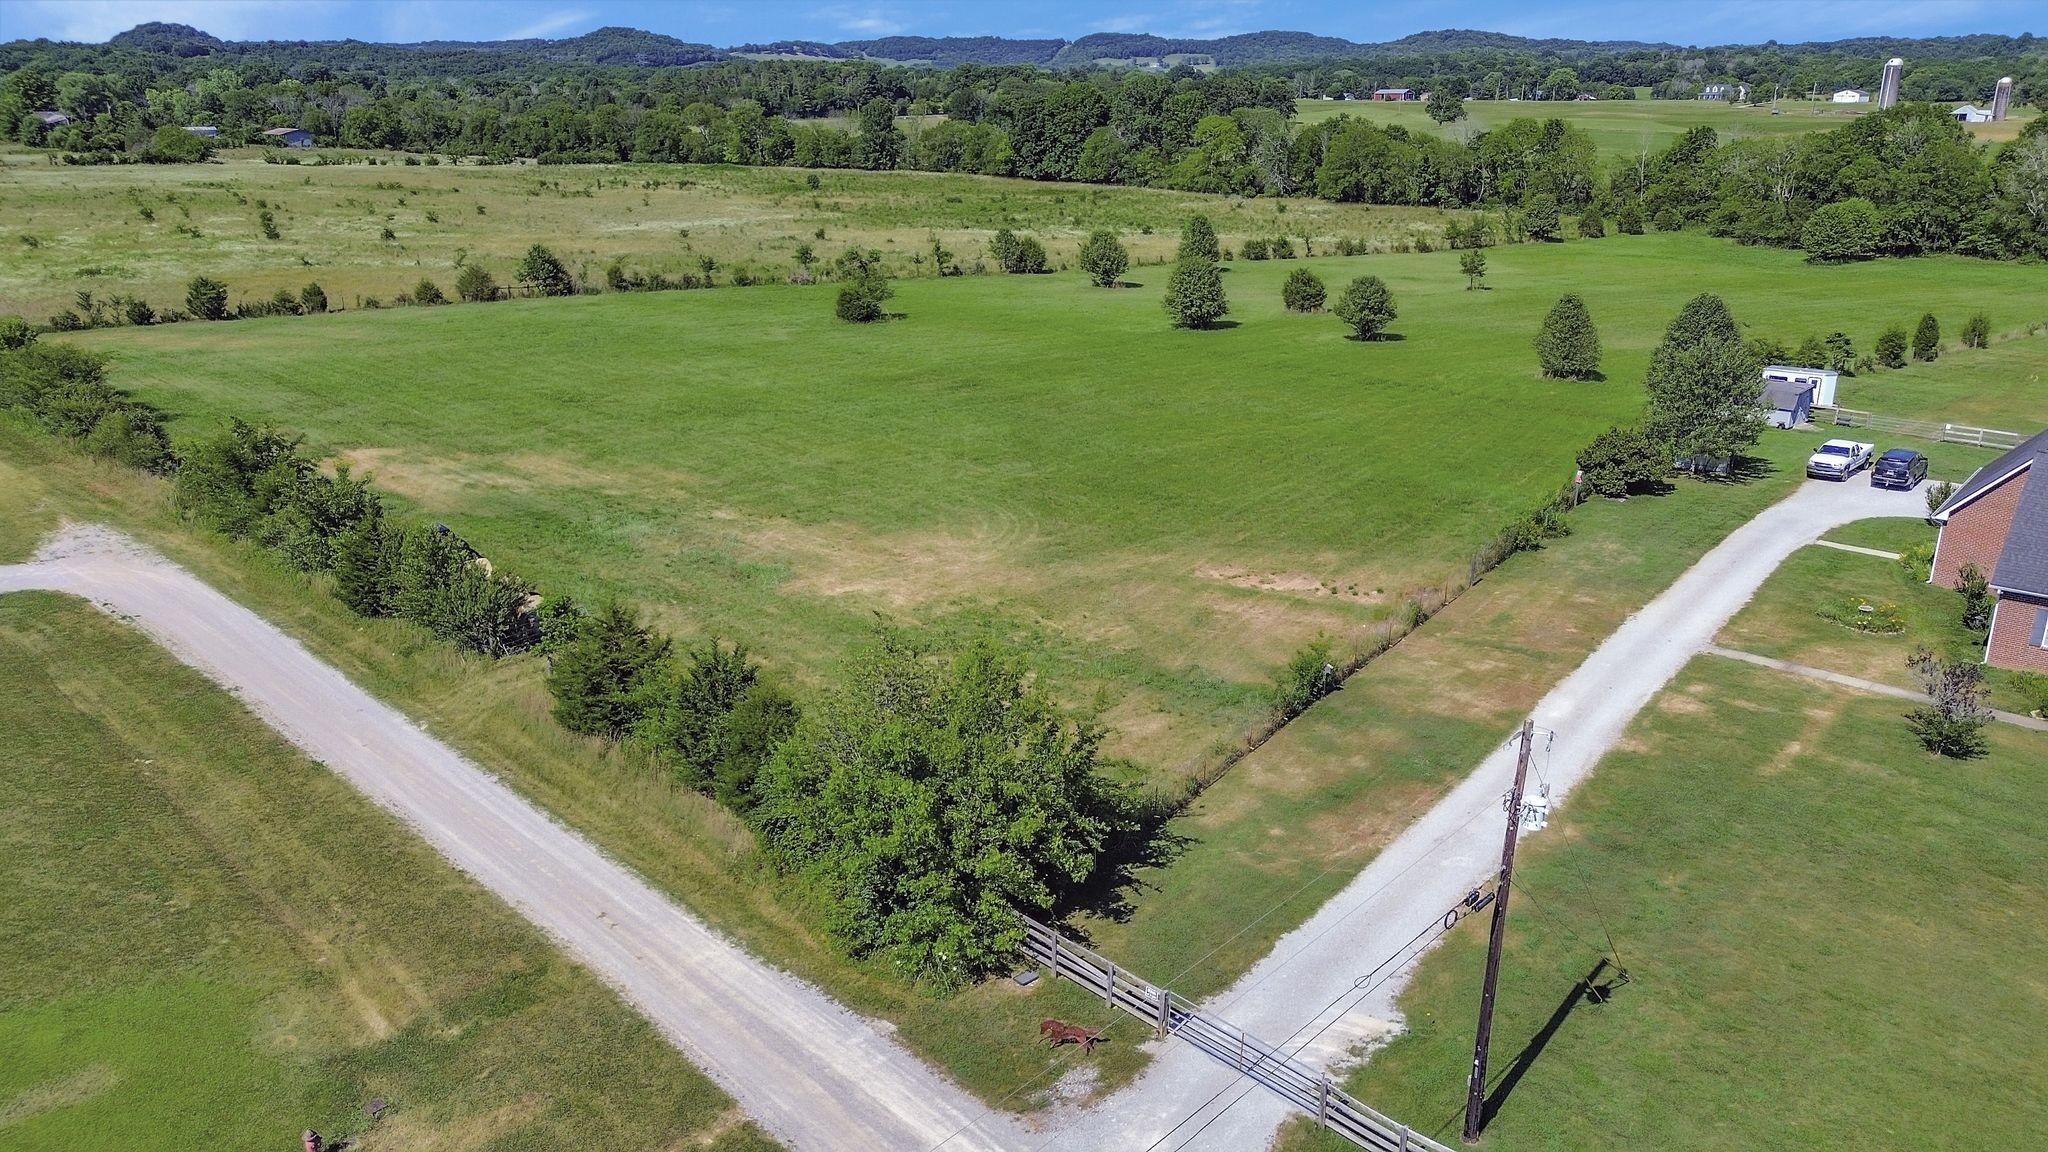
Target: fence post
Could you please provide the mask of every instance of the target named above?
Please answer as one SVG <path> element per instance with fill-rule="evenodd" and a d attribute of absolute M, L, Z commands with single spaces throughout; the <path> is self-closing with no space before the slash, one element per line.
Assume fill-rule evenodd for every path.
<path fill-rule="evenodd" d="M 1320 1081 L 1317 1111 L 1317 1119 L 1319 1126 L 1327 1127 L 1328 1117 L 1328 1107 L 1332 1086 L 1329 1078 L 1326 1074 Z"/>
<path fill-rule="evenodd" d="M 1158 991 L 1158 1011 L 1156 1027 L 1156 1035 L 1158 1039 L 1164 1040 L 1168 1034 L 1170 1018 L 1170 991 L 1161 987 Z"/>
<path fill-rule="evenodd" d="M 1061 936 L 1057 931 L 1048 929 L 1048 933 L 1051 937 L 1051 977 L 1055 983 L 1060 976 Z"/>
<path fill-rule="evenodd" d="M 1116 985 L 1117 966 L 1111 961 L 1108 965 L 1108 979 L 1105 991 L 1105 1002 L 1114 1006 L 1114 993 Z"/>

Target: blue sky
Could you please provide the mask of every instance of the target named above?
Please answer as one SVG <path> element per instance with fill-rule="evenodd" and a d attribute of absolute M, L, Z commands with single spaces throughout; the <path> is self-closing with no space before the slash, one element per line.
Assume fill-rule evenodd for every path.
<path fill-rule="evenodd" d="M 1979 32 L 2048 34 L 2048 0 L 1693 0 L 1679 4 L 1613 0 L 1465 0 L 1455 3 L 1404 0 L 1046 0 L 1020 3 L 997 0 L 674 0 L 658 3 L 607 0 L 0 0 L 0 39 L 43 37 L 95 41 L 149 19 L 185 23 L 229 39 L 356 39 L 395 41 L 573 36 L 608 24 L 636 27 L 719 46 L 777 39 L 844 40 L 899 34 L 1074 38 L 1092 31 L 1149 32 L 1168 36 L 1211 37 L 1265 29 L 1300 30 L 1364 41 L 1384 40 L 1427 29 L 1461 26 L 1538 37 L 1653 40 L 1692 44 L 1828 39 L 1874 35 L 1920 36 Z"/>

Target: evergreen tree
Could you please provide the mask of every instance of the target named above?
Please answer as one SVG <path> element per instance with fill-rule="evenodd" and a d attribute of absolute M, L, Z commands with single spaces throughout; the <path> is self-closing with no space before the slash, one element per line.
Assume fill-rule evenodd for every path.
<path fill-rule="evenodd" d="M 389 613 L 394 555 L 381 516 L 372 515 L 364 517 L 334 537 L 332 544 L 332 570 L 337 598 L 358 615 L 376 617 Z"/>
<path fill-rule="evenodd" d="M 709 791 L 723 752 L 721 738 L 725 721 L 747 691 L 758 681 L 759 672 L 743 645 L 725 646 L 715 637 L 704 646 L 686 650 L 681 659 L 649 688 L 647 709 L 635 729 L 635 737 L 646 743 L 664 763 L 671 765 L 680 783 L 698 791 Z"/>
<path fill-rule="evenodd" d="M 1902 368 L 1906 365 L 1907 338 L 1906 331 L 1902 325 L 1895 323 L 1886 327 L 1875 342 L 1875 355 L 1878 362 L 1886 368 Z"/>
<path fill-rule="evenodd" d="M 670 642 L 642 624 L 633 610 L 613 600 L 581 621 L 573 637 L 555 655 L 546 682 L 555 702 L 553 712 L 558 722 L 569 731 L 616 741 L 630 733 L 643 714 L 649 682 L 667 659 Z"/>
<path fill-rule="evenodd" d="M 186 298 L 187 312 L 196 319 L 207 320 L 222 320 L 227 318 L 227 288 L 224 283 L 202 275 L 193 277 L 188 284 Z"/>
<path fill-rule="evenodd" d="M 1177 259 L 1184 260 L 1192 256 L 1214 262 L 1220 261 L 1220 249 L 1216 233 L 1205 215 L 1197 215 L 1189 219 L 1184 227 L 1177 252 Z"/>
<path fill-rule="evenodd" d="M 1007 271 L 1017 261 L 1018 241 L 1014 233 L 1008 228 L 999 228 L 990 240 L 989 251 L 997 265 Z"/>
<path fill-rule="evenodd" d="M 1788 363 L 1807 368 L 1822 369 L 1828 367 L 1828 353 L 1820 337 L 1810 334 L 1802 341 Z"/>
<path fill-rule="evenodd" d="M 862 103 L 858 111 L 859 132 L 857 153 L 860 167 L 872 170 L 888 170 L 898 166 L 904 150 L 904 136 L 894 123 L 895 108 L 892 102 L 879 96 Z"/>
<path fill-rule="evenodd" d="M 1836 331 L 1829 334 L 1824 341 L 1826 356 L 1823 366 L 1840 373 L 1848 374 L 1852 372 L 1857 357 L 1852 340 L 1846 333 Z"/>
<path fill-rule="evenodd" d="M 1561 297 L 1545 317 L 1535 343 L 1543 374 L 1548 377 L 1584 380 L 1598 375 L 1601 353 L 1597 331 L 1582 299 L 1573 293 Z"/>
<path fill-rule="evenodd" d="M 1912 351 L 1913 359 L 1925 362 L 1933 361 L 1939 356 L 1941 340 L 1939 323 L 1932 313 L 1925 313 L 1919 322 L 1912 341 Z"/>
<path fill-rule="evenodd" d="M 1961 330 L 1961 341 L 1966 348 L 1982 349 L 1988 346 L 1990 327 L 1989 319 L 1986 313 L 1980 311 L 1971 315 Z"/>
<path fill-rule="evenodd" d="M 1335 314 L 1362 340 L 1376 339 L 1398 314 L 1390 292 L 1380 277 L 1368 275 L 1356 278 L 1345 289 L 1334 308 Z"/>
<path fill-rule="evenodd" d="M 1320 311 L 1326 302 L 1326 289 L 1323 281 L 1312 272 L 1304 268 L 1297 268 L 1290 273 L 1283 285 L 1282 294 L 1284 307 L 1290 311 L 1306 313 Z"/>
<path fill-rule="evenodd" d="M 1650 398 L 1646 431 L 1679 456 L 1726 460 L 1758 442 L 1763 424 L 1759 365 L 1745 346 L 1733 317 L 1720 297 L 1704 293 L 1689 302 L 1671 324 L 1653 356 L 1645 381 Z"/>
<path fill-rule="evenodd" d="M 1218 261 L 1190 254 L 1177 261 L 1170 276 L 1163 303 L 1176 328 L 1207 329 L 1229 312 Z"/>
<path fill-rule="evenodd" d="M 487 269 L 477 264 L 465 264 L 457 278 L 456 287 L 458 296 L 465 302 L 482 302 L 496 299 L 498 290 L 493 277 Z"/>
<path fill-rule="evenodd" d="M 1129 254 L 1114 232 L 1105 229 L 1093 232 L 1081 248 L 1079 256 L 1080 265 L 1097 287 L 1112 287 L 1117 285 L 1129 265 Z"/>
<path fill-rule="evenodd" d="M 302 290 L 299 297 L 300 307 L 303 313 L 311 315 L 324 313 L 328 310 L 329 302 L 322 286 L 315 282 L 310 282 Z"/>
<path fill-rule="evenodd" d="M 533 286 L 541 295 L 553 297 L 574 295 L 577 289 L 573 278 L 565 267 L 547 247 L 534 243 L 522 259 L 517 271 L 520 282 Z"/>

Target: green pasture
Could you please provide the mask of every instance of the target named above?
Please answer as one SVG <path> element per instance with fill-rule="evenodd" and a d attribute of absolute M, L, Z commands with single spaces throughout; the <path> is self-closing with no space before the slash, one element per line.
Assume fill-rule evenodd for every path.
<path fill-rule="evenodd" d="M 2048 1122 L 2038 1069 L 2048 1065 L 2048 1034 L 2038 1027 L 2048 955 L 2048 897 L 2034 865 L 2048 849 L 2048 807 L 2040 787 L 2048 736 L 1994 724 L 1988 756 L 1958 763 L 1925 754 L 1902 721 L 1903 704 L 1703 655 L 1642 716 L 1546 831 L 1523 842 L 1493 1031 L 1485 1146 L 1509 1152 L 1624 1147 L 1688 1150 L 1997 1147 Z M 1351 1089 L 1373 1105 L 1454 1146 L 1460 1130 L 1486 940 L 1484 918 L 1473 918 L 1423 963 L 1402 1003 L 1408 1030 L 1351 1078 Z M 1593 977 L 1610 991 L 1603 1003 L 1574 993 L 1604 956 L 1617 954 L 1631 981 L 1616 988 L 1611 965 Z M 1290 1152 L 1351 1147 L 1297 1122 L 1281 1144 Z"/>
<path fill-rule="evenodd" d="M 1915 362 L 1902 369 L 1840 380 L 1838 404 L 1894 417 L 1992 428 L 2031 435 L 2048 426 L 2048 335 L 2039 334 L 1995 343 L 1983 350 L 1963 350 L 1953 342 L 1968 316 L 1944 312 L 1936 315 L 1950 341 L 1940 358 L 1931 362 Z M 2028 325 L 2048 324 L 2048 271 L 2031 302 L 2038 317 Z"/>
<path fill-rule="evenodd" d="M 291 750 L 235 701 L 119 623 L 68 597 L 24 592 L 0 598 L 0 863 L 0 1146 L 19 1152 L 89 1149 L 294 1148 L 304 1127 L 369 1151 L 430 1148 L 772 1149 L 723 1094 L 608 989 L 343 782 Z M 388 1109 L 373 1124 L 364 1107 L 378 1098 Z"/>
<path fill-rule="evenodd" d="M 1468 556 L 1502 524 L 1568 480 L 1579 446 L 1641 405 L 1640 375 L 1664 324 L 1695 291 L 1719 290 L 1753 331 L 1788 341 L 1841 326 L 1864 342 L 1892 315 L 1988 309 L 2001 332 L 2028 318 L 2021 291 L 2038 269 L 1946 258 L 1821 269 L 1784 253 L 1678 234 L 1491 249 L 1490 291 L 1466 291 L 1452 252 L 1236 264 L 1225 279 L 1235 307 L 1224 331 L 1173 331 L 1158 306 L 1163 273 L 1140 267 L 1123 290 L 1092 289 L 1079 275 L 900 281 L 891 323 L 857 328 L 830 318 L 831 286 L 628 295 L 105 331 L 78 338 L 115 356 L 117 381 L 173 412 L 178 436 L 198 435 L 233 415 L 292 427 L 550 591 L 636 599 L 680 635 L 742 637 L 772 662 L 814 683 L 879 615 L 958 633 L 1004 633 L 1035 649 L 1072 702 L 1102 713 L 1120 751 L 1161 769 L 1181 765 L 1256 715 L 1277 665 L 1320 630 L 1344 649 L 1415 590 L 1462 578 Z M 1331 316 L 1284 313 L 1278 283 L 1295 266 L 1313 267 L 1335 285 L 1368 271 L 1388 280 L 1403 312 L 1390 341 L 1359 344 Z M 1565 290 L 1585 295 L 1607 348 L 1605 382 L 1542 380 L 1529 343 L 1544 311 Z"/>
<path fill-rule="evenodd" d="M 1429 119 L 1422 102 L 1331 101 L 1308 99 L 1297 101 L 1296 121 L 1307 124 L 1347 115 L 1458 139 L 1499 126 L 1517 118 L 1563 118 L 1588 133 L 1603 161 L 1610 165 L 1660 150 L 1692 127 L 1711 126 L 1722 139 L 1796 135 L 1838 127 L 1874 108 L 1874 104 L 1844 105 L 1804 100 L 1782 100 L 1775 116 L 1768 104 L 1750 106 L 1700 100 L 1564 101 L 1466 100 L 1466 120 L 1442 126 Z M 2030 115 L 2025 114 L 2001 123 L 1968 126 L 1980 141 L 2001 141 L 2014 138 Z"/>

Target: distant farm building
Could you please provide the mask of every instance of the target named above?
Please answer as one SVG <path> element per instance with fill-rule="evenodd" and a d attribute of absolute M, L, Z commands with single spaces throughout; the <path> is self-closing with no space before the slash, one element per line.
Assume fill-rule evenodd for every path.
<path fill-rule="evenodd" d="M 1832 93 L 1831 102 L 1840 104 L 1868 103 L 1871 97 L 1869 92 L 1861 89 L 1843 89 Z"/>
<path fill-rule="evenodd" d="M 1710 101 L 1724 101 L 1731 98 L 1731 85 L 1718 83 L 1704 86 L 1698 99 Z"/>
<path fill-rule="evenodd" d="M 1370 100 L 1382 102 L 1393 102 L 1412 101 L 1419 98 L 1417 91 L 1411 88 L 1382 88 L 1374 90 Z"/>
<path fill-rule="evenodd" d="M 49 110 L 41 110 L 30 113 L 34 118 L 47 128 L 61 127 L 71 123 L 71 118 L 61 111 Z"/>
<path fill-rule="evenodd" d="M 215 138 L 220 130 L 215 126 L 193 125 L 195 126 L 184 126 L 183 130 L 194 135 L 207 138 Z"/>
<path fill-rule="evenodd" d="M 1773 380 L 1766 383 L 1761 396 L 1766 412 L 1766 419 L 1773 427 L 1792 428 L 1808 422 L 1814 405 L 1815 385 L 1811 383 L 1798 383 L 1787 380 Z"/>
<path fill-rule="evenodd" d="M 280 127 L 265 130 L 263 134 L 266 138 L 286 147 L 297 148 L 312 147 L 313 137 L 311 133 L 300 128 Z"/>
<path fill-rule="evenodd" d="M 1985 123 L 1990 122 L 1995 118 L 1992 110 L 1979 108 L 1971 104 L 1964 104 L 1953 109 L 1951 115 L 1958 121 L 1964 123 Z"/>
<path fill-rule="evenodd" d="M 1831 408 L 1836 407 L 1836 395 L 1840 374 L 1834 370 L 1770 364 L 1761 371 L 1766 387 L 1775 384 L 1812 388 L 1813 392 L 1812 407 Z"/>
<path fill-rule="evenodd" d="M 1933 516 L 1940 527 L 1930 582 L 1952 588 L 1959 586 L 1963 566 L 1972 565 L 1984 573 L 1996 597 L 1984 661 L 1999 667 L 2048 673 L 2048 432 L 2039 433 L 1976 472 Z"/>

